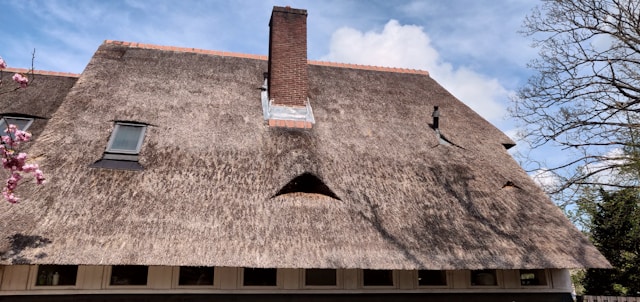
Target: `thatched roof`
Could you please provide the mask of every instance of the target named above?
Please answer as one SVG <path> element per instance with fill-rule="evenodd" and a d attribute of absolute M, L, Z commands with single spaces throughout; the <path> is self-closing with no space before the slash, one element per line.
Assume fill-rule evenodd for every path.
<path fill-rule="evenodd" d="M 9 68 L 2 71 L 0 91 L 0 116 L 25 116 L 34 118 L 34 121 L 28 130 L 33 134 L 35 139 L 44 128 L 48 120 L 57 109 L 76 81 L 79 75 L 75 74 L 41 71 L 37 70 L 30 73 L 27 69 Z M 23 73 L 29 77 L 29 84 L 28 89 L 21 89 L 11 78 L 16 72 Z M 4 129 L 1 130 L 3 134 Z"/>
<path fill-rule="evenodd" d="M 309 96 L 317 124 L 310 131 L 268 127 L 263 119 L 260 94 L 267 62 L 261 59 L 155 49 L 109 42 L 102 45 L 31 150 L 44 155 L 41 164 L 50 182 L 43 187 L 22 186 L 22 204 L 0 206 L 0 229 L 5 263 L 196 265 L 297 268 L 450 269 L 608 267 L 608 263 L 534 183 L 503 148 L 513 142 L 424 73 L 381 71 L 309 64 Z M 149 124 L 140 156 L 143 172 L 88 167 L 102 157 L 115 120 L 136 121 Z M 294 178 L 305 173 L 317 176 L 338 199 L 315 193 L 290 193 L 274 196 Z M 430 125 L 434 104 L 440 107 L 440 132 L 455 145 L 442 145 Z"/>

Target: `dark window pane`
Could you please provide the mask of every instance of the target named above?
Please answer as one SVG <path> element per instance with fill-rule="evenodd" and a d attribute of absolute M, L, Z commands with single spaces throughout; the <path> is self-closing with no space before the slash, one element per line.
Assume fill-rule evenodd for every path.
<path fill-rule="evenodd" d="M 335 269 L 306 269 L 305 272 L 305 285 L 310 286 L 333 286 L 337 285 L 337 275 Z"/>
<path fill-rule="evenodd" d="M 363 272 L 363 286 L 393 286 L 393 274 L 392 270 L 372 270 L 365 269 Z"/>
<path fill-rule="evenodd" d="M 76 284 L 76 282 L 78 267 L 77 265 L 39 265 L 38 270 L 36 281 L 36 286 L 72 286 Z"/>
<path fill-rule="evenodd" d="M 214 267 L 186 267 L 182 266 L 179 270 L 179 285 L 213 285 L 214 275 Z"/>
<path fill-rule="evenodd" d="M 263 269 L 265 268 L 244 268 L 244 275 L 243 286 L 277 286 L 277 269 L 273 268 Z"/>
<path fill-rule="evenodd" d="M 471 271 L 471 285 L 476 286 L 493 286 L 497 285 L 497 275 L 496 270 L 473 270 L 475 271 Z"/>
<path fill-rule="evenodd" d="M 446 271 L 440 270 L 419 270 L 418 275 L 418 284 L 421 286 L 443 286 L 447 285 L 446 275 Z"/>
<path fill-rule="evenodd" d="M 132 265 L 130 266 L 125 265 L 121 266 L 112 266 L 112 271 L 111 276 L 110 285 L 147 285 L 148 266 L 144 266 Z"/>
<path fill-rule="evenodd" d="M 520 270 L 520 275 L 521 285 L 547 285 L 546 275 L 545 274 L 545 270 L 541 269 L 535 269 L 533 270 Z"/>

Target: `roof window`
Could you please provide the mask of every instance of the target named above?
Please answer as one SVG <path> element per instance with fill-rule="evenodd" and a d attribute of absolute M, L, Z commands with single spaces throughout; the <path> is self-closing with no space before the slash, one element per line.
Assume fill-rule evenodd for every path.
<path fill-rule="evenodd" d="M 115 122 L 114 128 L 107 145 L 103 158 L 91 165 L 91 167 L 130 170 L 142 170 L 143 168 L 138 162 L 139 153 L 141 149 L 147 126 L 146 124 L 134 122 Z"/>
<path fill-rule="evenodd" d="M 146 125 L 142 124 L 116 122 L 114 130 L 111 135 L 106 152 L 112 153 L 133 154 L 138 154 L 142 145 L 144 134 L 146 129 Z"/>
<path fill-rule="evenodd" d="M 0 121 L 0 129 L 4 130 L 11 124 L 16 125 L 19 130 L 26 131 L 32 123 L 34 119 L 33 118 L 25 117 L 5 116 L 4 115 Z"/>

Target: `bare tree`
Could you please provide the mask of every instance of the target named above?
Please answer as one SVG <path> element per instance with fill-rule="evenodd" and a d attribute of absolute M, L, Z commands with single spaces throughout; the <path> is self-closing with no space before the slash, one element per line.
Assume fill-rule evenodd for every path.
<path fill-rule="evenodd" d="M 548 169 L 549 173 L 554 173 L 562 182 L 550 193 L 560 193 L 583 186 L 638 187 L 639 181 L 637 166 L 640 162 L 640 75 L 640 0 L 545 0 L 524 20 L 524 34 L 532 38 L 539 51 L 539 58 L 531 62 L 530 66 L 535 72 L 526 85 L 520 89 L 511 109 L 512 114 L 522 122 L 524 128 L 523 137 L 535 148 L 551 146 L 559 147 L 571 154 L 570 159 Z M 636 171 L 631 177 L 628 171 Z"/>

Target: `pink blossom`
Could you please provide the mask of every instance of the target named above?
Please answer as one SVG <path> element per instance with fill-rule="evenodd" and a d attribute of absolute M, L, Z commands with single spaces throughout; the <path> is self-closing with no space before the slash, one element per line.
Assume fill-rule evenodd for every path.
<path fill-rule="evenodd" d="M 28 142 L 31 138 L 31 133 L 19 130 L 16 130 L 15 133 L 15 139 L 22 142 Z"/>
<path fill-rule="evenodd" d="M 18 199 L 13 192 L 17 187 L 20 181 L 23 177 L 21 173 L 33 173 L 35 179 L 37 184 L 42 184 L 46 181 L 43 173 L 36 164 L 27 163 L 28 158 L 28 154 L 23 152 L 18 152 L 17 148 L 21 142 L 28 142 L 31 138 L 31 134 L 27 132 L 19 130 L 16 125 L 10 124 L 5 131 L 8 134 L 1 136 L 0 143 L 0 155 L 3 168 L 11 171 L 11 176 L 7 179 L 5 187 L 3 191 L 3 195 L 6 200 L 11 203 L 17 203 Z"/>
<path fill-rule="evenodd" d="M 20 84 L 21 88 L 26 88 L 28 83 L 28 78 L 19 73 L 17 73 L 13 75 L 12 79 L 19 84 Z"/>
<path fill-rule="evenodd" d="M 39 169 L 38 169 L 34 172 L 37 184 L 43 184 L 45 180 L 45 178 L 43 172 Z"/>
<path fill-rule="evenodd" d="M 34 172 L 39 171 L 39 166 L 36 164 L 26 164 L 22 167 L 22 171 L 26 173 L 30 173 Z"/>
<path fill-rule="evenodd" d="M 16 197 L 13 193 L 14 192 L 9 191 L 5 188 L 3 191 L 3 195 L 5 199 L 9 202 L 14 204 L 17 203 L 18 203 L 19 198 Z"/>
<path fill-rule="evenodd" d="M 5 135 L 7 136 L 2 136 L 1 139 L 2 143 L 6 145 L 8 145 L 12 144 L 12 140 L 13 141 L 9 135 Z"/>
<path fill-rule="evenodd" d="M 6 60 L 5 62 L 4 60 L 1 56 L 0 59 L 0 69 L 4 69 L 7 68 Z"/>
<path fill-rule="evenodd" d="M 7 133 L 15 133 L 16 129 L 17 131 L 17 126 L 13 124 L 9 124 L 9 125 L 5 131 Z"/>

